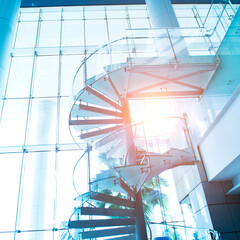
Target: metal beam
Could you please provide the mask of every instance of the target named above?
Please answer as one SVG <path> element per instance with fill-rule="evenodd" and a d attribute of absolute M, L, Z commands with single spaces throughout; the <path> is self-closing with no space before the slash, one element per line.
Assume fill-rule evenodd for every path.
<path fill-rule="evenodd" d="M 179 91 L 161 92 L 147 92 L 132 94 L 128 94 L 127 97 L 129 99 L 133 99 L 150 98 L 156 98 L 173 97 L 183 97 L 198 96 L 202 95 L 203 91 L 199 90 L 195 91 Z"/>
<path fill-rule="evenodd" d="M 59 1 L 53 0 L 22 0 L 21 6 L 22 8 L 27 7 L 46 7 L 67 6 L 81 6 L 102 5 L 121 5 L 140 4 L 145 4 L 145 0 L 115 0 L 117 1 L 109 0 L 57 0 Z M 211 0 L 172 0 L 170 1 L 174 4 L 211 4 Z M 240 0 L 232 0 L 231 2 L 234 4 L 240 4 Z M 220 0 L 218 1 L 216 0 L 215 3 L 220 2 Z"/>

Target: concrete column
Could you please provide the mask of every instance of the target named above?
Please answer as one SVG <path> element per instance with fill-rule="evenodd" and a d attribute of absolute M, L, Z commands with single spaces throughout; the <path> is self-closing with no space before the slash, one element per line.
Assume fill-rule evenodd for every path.
<path fill-rule="evenodd" d="M 6 72 L 8 67 L 10 56 L 10 48 L 12 43 L 15 25 L 16 25 L 16 20 L 21 1 L 22 0 L 0 0 L 0 97 L 2 97 L 2 93 L 6 78 Z"/>
<path fill-rule="evenodd" d="M 181 33 L 179 29 L 179 24 L 173 8 L 170 0 L 145 0 L 149 13 L 151 22 L 153 28 L 157 28 L 159 29 L 154 31 L 155 36 L 159 38 L 157 42 L 159 52 L 160 56 L 162 56 L 170 58 L 174 57 L 174 54 L 178 56 L 182 56 L 189 55 L 188 51 L 184 42 L 183 37 L 181 37 Z"/>

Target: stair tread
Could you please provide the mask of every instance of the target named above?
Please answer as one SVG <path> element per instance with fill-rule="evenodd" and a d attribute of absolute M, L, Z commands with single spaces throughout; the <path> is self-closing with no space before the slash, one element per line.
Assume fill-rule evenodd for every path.
<path fill-rule="evenodd" d="M 99 230 L 91 231 L 87 231 L 82 233 L 82 239 L 94 238 L 101 237 L 114 236 L 127 234 L 131 234 L 135 233 L 135 226 L 131 226 L 129 227 L 113 228 L 109 229 Z M 119 239 L 117 238 L 112 238 L 115 239 Z"/>
<path fill-rule="evenodd" d="M 118 240 L 136 240 L 136 236 L 131 234 L 132 235 L 130 235 L 119 237 L 116 238 L 116 237 L 108 239 L 111 240 L 111 239 Z"/>
<path fill-rule="evenodd" d="M 107 216 L 111 216 L 128 217 L 134 217 L 135 215 L 135 210 L 129 209 L 123 209 L 105 208 L 101 208 L 85 207 L 81 207 L 81 215 L 94 215 Z"/>
<path fill-rule="evenodd" d="M 123 206 L 131 208 L 135 208 L 135 202 L 130 200 L 117 197 L 109 195 L 108 195 L 101 193 L 92 192 L 92 195 L 91 193 L 90 199 L 95 200 L 106 202 L 114 204 L 121 206 Z"/>
<path fill-rule="evenodd" d="M 68 225 L 70 229 L 71 228 L 88 228 L 103 227 L 116 226 L 120 226 L 135 225 L 135 218 L 115 218 L 111 219 L 105 219 L 87 220 L 79 220 L 69 221 Z"/>
<path fill-rule="evenodd" d="M 127 182 L 129 186 L 134 186 L 134 188 L 139 181 L 143 173 L 147 171 L 147 172 L 151 171 L 149 169 L 149 165 L 147 164 L 137 164 L 135 165 L 130 165 L 118 167 L 115 167 L 115 170 L 118 172 L 122 179 L 123 179 Z"/>
<path fill-rule="evenodd" d="M 115 176 L 110 176 L 112 177 L 108 177 L 95 180 L 91 182 L 90 181 L 91 189 L 95 189 L 99 191 L 103 190 L 108 189 L 114 192 L 126 194 L 127 193 L 120 185 L 119 180 L 120 179 Z"/>

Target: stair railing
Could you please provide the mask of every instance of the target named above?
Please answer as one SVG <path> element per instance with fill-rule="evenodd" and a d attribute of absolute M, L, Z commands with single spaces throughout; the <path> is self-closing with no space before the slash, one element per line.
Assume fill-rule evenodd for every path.
<path fill-rule="evenodd" d="M 182 239 L 187 240 L 191 239 L 206 240 L 221 240 L 221 237 L 219 232 L 215 230 L 206 228 L 196 227 L 188 226 L 184 226 L 176 224 L 160 222 L 151 222 L 151 221 L 147 224 L 149 224 L 150 228 L 154 225 L 162 226 L 166 226 L 168 230 L 167 234 L 164 230 L 162 230 L 162 235 L 165 232 L 165 236 L 173 237 L 175 240 Z M 157 233 L 152 233 L 152 236 L 155 237 L 160 237 L 155 235 L 157 234 Z"/>

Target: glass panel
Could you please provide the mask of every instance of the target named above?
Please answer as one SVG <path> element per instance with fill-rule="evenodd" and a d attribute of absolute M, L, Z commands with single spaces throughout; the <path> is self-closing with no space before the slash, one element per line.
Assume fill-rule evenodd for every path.
<path fill-rule="evenodd" d="M 126 36 L 126 29 L 128 28 L 126 19 L 110 19 L 112 20 L 108 20 L 108 26 L 110 38 L 111 41 L 122 38 L 125 36 Z"/>
<path fill-rule="evenodd" d="M 50 144 L 55 144 L 56 140 L 56 99 L 48 98 L 50 99 L 47 98 L 43 99 L 33 99 L 32 102 L 30 119 L 30 123 L 29 127 L 27 144 L 29 145 Z"/>
<path fill-rule="evenodd" d="M 0 238 L 6 240 L 10 240 L 14 239 L 14 233 L 1 233 L 0 231 Z"/>
<path fill-rule="evenodd" d="M 81 55 L 65 55 L 67 56 L 62 56 L 61 61 L 62 65 L 61 66 L 61 96 L 71 96 L 72 94 L 72 86 L 74 77 L 77 70 L 80 65 L 81 65 L 82 61 L 85 58 Z M 80 79 L 77 80 L 81 86 L 81 88 L 79 85 L 78 89 L 84 88 L 83 87 L 84 81 L 83 74 L 82 74 Z"/>
<path fill-rule="evenodd" d="M 197 18 L 178 18 L 178 22 L 180 26 L 181 27 L 185 27 L 183 28 L 188 27 L 199 27 L 197 22 L 196 19 Z"/>
<path fill-rule="evenodd" d="M 25 12 L 21 11 L 20 20 L 21 21 L 37 21 L 39 17 L 39 9 L 37 9 L 33 12 Z"/>
<path fill-rule="evenodd" d="M 92 6 L 90 7 L 85 7 L 85 18 L 88 19 L 104 19 L 105 17 L 105 8 L 101 6 L 92 7 Z"/>
<path fill-rule="evenodd" d="M 148 17 L 147 12 L 146 10 L 131 10 L 127 11 L 129 12 L 129 17 L 132 18 L 147 18 Z"/>
<path fill-rule="evenodd" d="M 62 46 L 75 46 L 84 45 L 84 36 L 83 21 L 78 21 L 74 20 L 76 21 L 63 21 L 62 26 Z"/>
<path fill-rule="evenodd" d="M 22 196 L 19 229 L 24 230 L 53 229 L 53 216 L 55 193 L 55 152 L 50 153 L 42 152 L 38 153 L 30 153 L 26 154 L 24 176 L 23 183 Z M 39 237 L 37 239 L 45 239 L 45 234 L 39 232 L 34 235 Z M 35 239 L 37 238 L 30 238 Z"/>
<path fill-rule="evenodd" d="M 63 19 L 66 20 L 79 19 L 83 19 L 83 7 L 67 7 L 69 8 L 64 8 L 63 11 Z"/>
<path fill-rule="evenodd" d="M 0 145 L 3 146 L 8 146 L 21 145 L 24 143 L 25 131 L 26 120 L 27 116 L 28 104 L 28 100 L 24 99 L 20 99 L 16 100 L 5 100 L 4 105 L 4 107 L 2 119 L 0 127 L 0 136 L 5 136 L 0 138 Z"/>
<path fill-rule="evenodd" d="M 60 21 L 44 21 L 42 22 L 41 23 L 41 27 L 39 43 L 39 47 L 46 47 L 59 46 L 60 42 Z"/>
<path fill-rule="evenodd" d="M 15 231 L 15 224 L 17 205 L 18 197 L 19 183 L 22 158 L 22 154 L 0 154 L 0 183 L 1 181 L 0 188 L 1 195 L 0 202 L 0 231 Z M 0 233 L 0 239 L 10 239 L 10 235 L 5 236 Z"/>
<path fill-rule="evenodd" d="M 61 20 L 61 10 L 60 8 L 51 10 L 51 8 L 47 8 L 43 9 L 43 10 L 41 18 L 43 20 Z"/>
<path fill-rule="evenodd" d="M 110 64 L 110 55 L 108 54 L 95 54 L 95 56 L 91 58 L 90 57 L 87 63 L 87 66 L 90 66 L 87 69 L 87 79 L 88 79 L 94 76 L 104 72 L 104 67 Z"/>
<path fill-rule="evenodd" d="M 66 227 L 68 221 L 70 217 L 74 210 L 74 206 L 78 207 L 79 203 L 73 201 L 74 197 L 79 196 L 74 189 L 72 179 L 73 178 L 79 180 L 75 183 L 81 186 L 83 192 L 87 191 L 87 187 L 86 183 L 87 179 L 87 170 L 86 159 L 85 155 L 80 161 L 80 164 L 82 171 L 77 167 L 73 177 L 73 170 L 75 165 L 80 157 L 83 153 L 83 151 L 66 151 L 58 153 L 58 166 L 57 175 L 58 179 L 57 190 L 57 197 L 56 220 L 56 226 L 60 228 L 61 227 Z"/>
<path fill-rule="evenodd" d="M 130 19 L 131 24 L 131 28 L 150 28 L 149 19 L 145 18 L 143 19 Z"/>
<path fill-rule="evenodd" d="M 107 18 L 126 18 L 126 14 L 125 9 L 118 9 L 120 10 L 116 9 L 111 9 L 109 6 L 107 9 Z"/>
<path fill-rule="evenodd" d="M 69 130 L 69 114 L 73 104 L 73 100 L 71 96 L 70 98 L 61 98 L 60 105 L 60 110 L 59 129 L 59 144 L 68 143 L 72 143 L 74 142 Z"/>
<path fill-rule="evenodd" d="M 22 97 L 28 97 L 30 93 L 30 87 L 32 72 L 33 61 L 33 57 L 13 57 L 10 72 L 7 89 L 6 97 L 8 98 L 15 97 L 13 98 Z"/>
<path fill-rule="evenodd" d="M 41 57 L 37 57 L 36 68 L 34 83 L 33 95 L 34 97 L 53 96 L 57 96 L 58 82 L 58 74 L 59 68 L 58 70 L 59 64 L 59 56 L 39 56 Z"/>
<path fill-rule="evenodd" d="M 53 234 L 54 234 L 51 230 L 49 231 L 43 231 L 45 232 L 41 231 L 37 232 L 38 231 L 30 232 L 26 232 L 18 233 L 16 236 L 16 240 L 34 240 L 32 239 L 39 240 L 43 240 L 41 239 L 48 240 L 52 240 L 53 238 Z"/>
<path fill-rule="evenodd" d="M 19 24 L 17 36 L 15 46 L 15 48 L 28 48 L 35 47 L 36 37 L 38 23 L 37 21 L 35 22 L 20 22 Z"/>
<path fill-rule="evenodd" d="M 104 20 L 86 20 L 86 32 L 87 46 L 92 45 L 96 47 L 100 45 L 102 45 L 107 42 L 108 39 L 107 36 L 106 21 Z"/>

